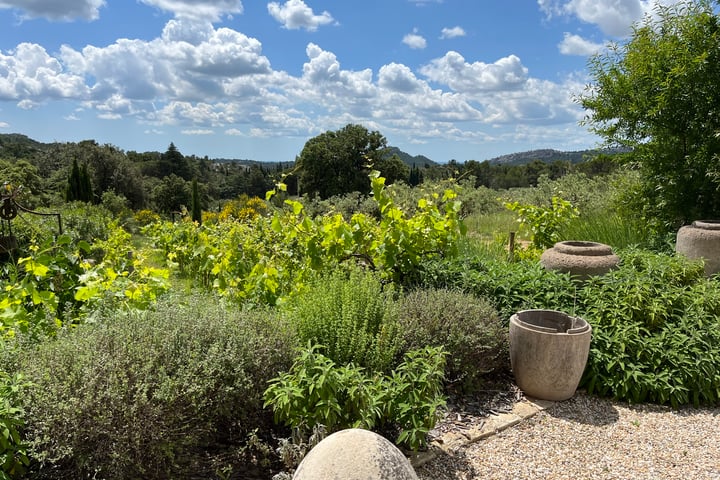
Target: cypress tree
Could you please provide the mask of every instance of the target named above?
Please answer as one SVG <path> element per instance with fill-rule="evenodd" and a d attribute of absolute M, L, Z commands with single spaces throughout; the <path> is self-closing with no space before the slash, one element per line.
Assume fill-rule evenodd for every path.
<path fill-rule="evenodd" d="M 192 184 L 192 197 L 191 201 L 192 205 L 191 215 L 193 221 L 198 223 L 200 226 L 202 223 L 202 214 L 201 210 L 197 179 L 193 177 Z"/>

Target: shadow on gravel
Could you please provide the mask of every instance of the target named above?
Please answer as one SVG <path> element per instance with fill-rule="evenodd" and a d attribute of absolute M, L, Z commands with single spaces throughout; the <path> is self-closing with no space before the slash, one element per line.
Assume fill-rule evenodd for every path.
<path fill-rule="evenodd" d="M 469 480 L 479 478 L 476 471 L 467 457 L 467 449 L 463 449 L 451 455 L 442 451 L 438 452 L 437 457 L 427 464 L 414 468 L 419 480 Z"/>
<path fill-rule="evenodd" d="M 555 404 L 546 410 L 547 414 L 553 417 L 573 422 L 589 425 L 601 426 L 608 425 L 615 423 L 619 420 L 619 412 L 613 404 L 611 400 L 594 396 L 590 396 L 583 392 L 578 391 L 572 398 Z"/>

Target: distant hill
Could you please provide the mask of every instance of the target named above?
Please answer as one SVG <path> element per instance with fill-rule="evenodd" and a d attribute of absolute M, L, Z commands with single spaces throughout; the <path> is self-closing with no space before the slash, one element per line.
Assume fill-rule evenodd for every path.
<path fill-rule="evenodd" d="M 493 158 L 487 161 L 492 164 L 523 165 L 538 160 L 548 163 L 556 161 L 568 161 L 573 164 L 579 163 L 585 161 L 598 154 L 614 154 L 627 152 L 627 150 L 616 149 L 569 151 L 560 151 L 552 149 L 539 149 L 509 154 Z"/>
<path fill-rule="evenodd" d="M 0 158 L 4 157 L 9 158 L 23 158 L 30 157 L 35 153 L 47 149 L 50 145 L 38 142 L 24 135 L 15 133 L 9 134 L 0 134 Z"/>
<path fill-rule="evenodd" d="M 396 147 L 388 147 L 386 157 L 389 157 L 395 154 L 406 164 L 410 167 L 414 165 L 418 168 L 427 166 L 429 167 L 438 165 L 437 163 L 427 157 L 420 155 L 413 156 L 407 153 L 402 151 Z"/>

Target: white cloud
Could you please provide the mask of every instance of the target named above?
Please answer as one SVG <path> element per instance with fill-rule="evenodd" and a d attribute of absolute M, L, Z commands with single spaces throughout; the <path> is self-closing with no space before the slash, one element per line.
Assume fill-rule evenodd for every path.
<path fill-rule="evenodd" d="M 390 90 L 400 92 L 418 92 L 422 87 L 421 83 L 407 66 L 394 63 L 391 64 L 382 66 L 379 71 L 378 80 L 378 86 Z"/>
<path fill-rule="evenodd" d="M 451 28 L 443 28 L 441 34 L 440 39 L 448 39 L 466 36 L 466 32 L 461 26 L 456 26 Z"/>
<path fill-rule="evenodd" d="M 271 2 L 267 5 L 268 11 L 273 18 L 282 24 L 285 29 L 304 29 L 308 31 L 316 31 L 319 26 L 325 25 L 334 22 L 333 18 L 326 10 L 319 15 L 315 15 L 312 9 L 306 5 L 303 0 L 288 0 L 282 5 L 278 2 Z"/>
<path fill-rule="evenodd" d="M 15 9 L 20 11 L 23 18 L 45 18 L 50 20 L 71 21 L 76 19 L 89 20 L 96 20 L 99 16 L 99 9 L 106 4 L 105 0 L 66 0 L 62 1 L 54 0 L 0 0 L 0 9 Z"/>
<path fill-rule="evenodd" d="M 414 28 L 413 33 L 404 36 L 402 42 L 408 46 L 413 49 L 422 49 L 426 48 L 427 44 L 425 38 L 418 34 L 418 30 Z"/>
<path fill-rule="evenodd" d="M 444 57 L 434 60 L 429 64 L 421 67 L 420 72 L 434 82 L 445 84 L 457 92 L 474 93 L 482 91 L 486 91 L 516 89 L 526 81 L 528 76 L 528 70 L 522 64 L 520 59 L 514 55 L 502 58 L 491 64 L 481 62 L 467 63 L 462 55 L 451 50 Z"/>
<path fill-rule="evenodd" d="M 46 99 L 70 98 L 81 99 L 87 95 L 88 90 L 82 77 L 65 72 L 61 63 L 55 58 L 50 56 L 43 47 L 36 44 L 22 43 L 5 56 L 0 50 L 0 99 L 12 100 L 17 99 L 24 100 L 23 105 L 27 106 Z"/>
<path fill-rule="evenodd" d="M 243 12 L 243 6 L 241 0 L 139 0 L 144 4 L 155 7 L 161 10 L 173 13 L 176 17 L 185 18 L 203 19 L 215 22 L 219 20 L 225 15 L 240 14 Z"/>
<path fill-rule="evenodd" d="M 185 129 L 180 131 L 182 132 L 180 133 L 187 135 L 212 135 L 215 133 L 213 130 L 205 129 Z"/>
<path fill-rule="evenodd" d="M 0 128 L 9 128 L 9 123 L 1 121 L 0 122 Z"/>
<path fill-rule="evenodd" d="M 682 0 L 538 0 L 539 7 L 548 17 L 559 16 L 574 16 L 587 23 L 596 25 L 607 35 L 615 37 L 624 37 L 631 33 L 631 28 L 634 23 L 641 21 L 646 14 L 652 15 L 657 5 L 669 5 L 678 3 Z"/>
<path fill-rule="evenodd" d="M 590 41 L 578 35 L 572 34 L 566 32 L 562 42 L 558 46 L 560 52 L 565 55 L 572 55 L 587 56 L 592 55 L 603 49 L 604 45 Z"/>

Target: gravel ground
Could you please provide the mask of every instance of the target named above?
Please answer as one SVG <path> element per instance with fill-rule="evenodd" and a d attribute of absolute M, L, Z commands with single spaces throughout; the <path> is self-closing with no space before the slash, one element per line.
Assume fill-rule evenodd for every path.
<path fill-rule="evenodd" d="M 513 427 L 480 441 L 464 446 L 451 455 L 443 454 L 415 470 L 421 480 L 478 479 L 624 479 L 720 480 L 720 408 L 685 408 L 678 410 L 652 405 L 631 405 L 590 396 L 578 392 L 572 399 L 558 403 Z"/>

